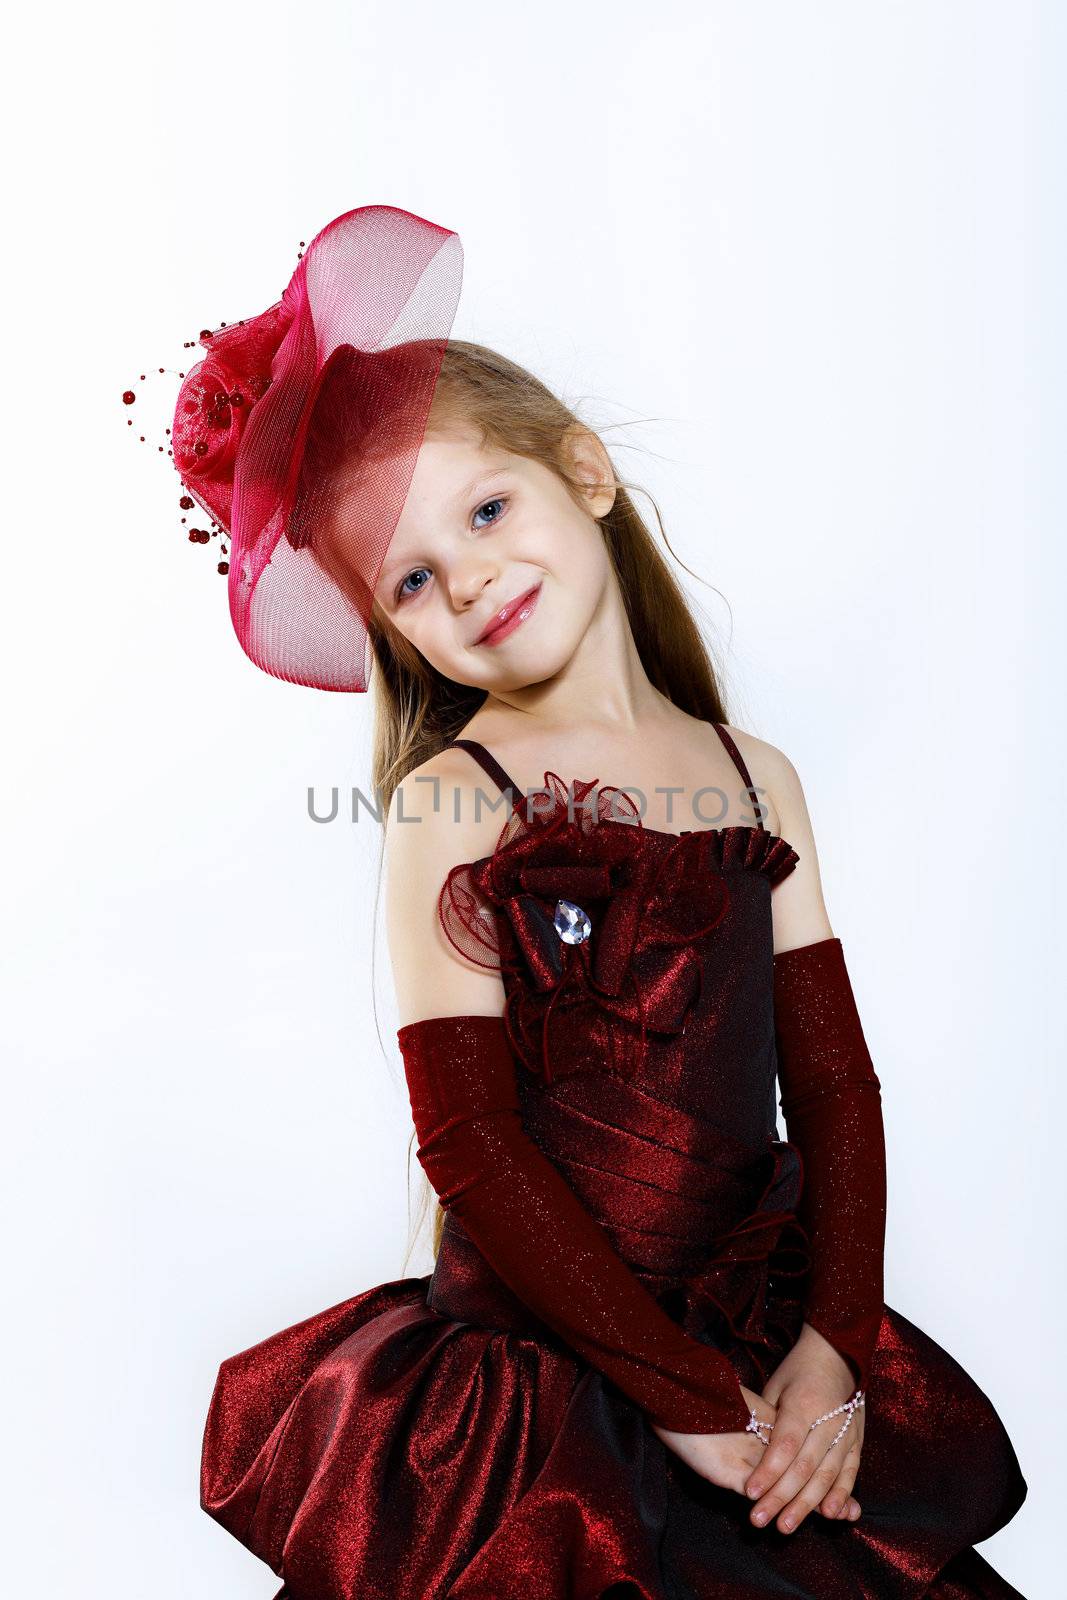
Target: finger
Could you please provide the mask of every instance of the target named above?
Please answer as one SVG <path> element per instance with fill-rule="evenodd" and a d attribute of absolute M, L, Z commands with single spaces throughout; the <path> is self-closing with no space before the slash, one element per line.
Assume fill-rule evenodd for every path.
<path fill-rule="evenodd" d="M 844 1481 L 850 1486 L 856 1476 L 860 1455 L 859 1448 L 854 1446 L 850 1451 L 848 1459 L 841 1469 L 835 1483 L 817 1507 L 834 1520 L 857 1520 L 862 1512 L 858 1501 L 841 1486 Z M 783 1522 L 789 1520 L 795 1528 L 811 1508 L 808 1484 L 794 1502 L 783 1509 Z M 829 1508 L 836 1504 L 836 1511 Z"/>
<path fill-rule="evenodd" d="M 787 1406 L 778 1412 L 778 1420 L 771 1434 L 771 1441 L 759 1466 L 746 1483 L 745 1488 L 750 1497 L 754 1488 L 758 1495 L 752 1509 L 752 1520 L 758 1527 L 766 1524 L 800 1493 L 826 1458 L 834 1464 L 834 1477 L 823 1483 L 823 1493 L 832 1485 L 846 1458 L 855 1450 L 857 1463 L 863 1434 L 850 1430 L 827 1449 L 828 1441 L 833 1436 L 798 1421 L 796 1408 Z M 774 1482 L 767 1483 L 768 1464 L 773 1465 L 776 1439 L 785 1455 L 793 1450 L 793 1456 Z M 758 1496 L 762 1484 L 764 1493 Z"/>
<path fill-rule="evenodd" d="M 836 1517 L 846 1510 L 850 1499 L 850 1493 L 855 1481 L 860 1458 L 860 1451 L 854 1443 L 845 1458 L 836 1481 L 820 1505 L 820 1512 L 829 1517 Z"/>
<path fill-rule="evenodd" d="M 808 1425 L 786 1407 L 778 1412 L 770 1437 L 770 1441 L 756 1469 L 745 1484 L 745 1491 L 751 1499 L 757 1500 L 776 1484 L 795 1460 L 808 1434 Z"/>
<path fill-rule="evenodd" d="M 791 1510 L 803 1511 L 803 1516 L 832 1489 L 846 1461 L 854 1456 L 858 1466 L 859 1446 L 843 1438 L 827 1449 L 825 1443 L 818 1443 L 817 1431 L 813 1431 L 794 1462 L 781 1478 L 753 1508 L 752 1520 L 761 1527 L 780 1513 L 786 1514 Z M 802 1516 L 791 1517 L 792 1526 L 798 1526 Z M 803 1495 L 803 1505 L 798 1504 Z"/>
<path fill-rule="evenodd" d="M 821 1502 L 819 1507 L 820 1513 L 830 1520 L 842 1520 L 848 1517 L 851 1507 L 854 1503 L 849 1493 L 841 1491 L 836 1484 L 830 1494 Z"/>
<path fill-rule="evenodd" d="M 763 1526 L 787 1507 L 812 1479 L 816 1472 L 820 1474 L 816 1502 L 823 1497 L 835 1481 L 841 1465 L 840 1456 L 834 1455 L 827 1461 L 825 1447 L 814 1441 L 814 1434 L 810 1437 L 789 1467 L 752 1509 L 752 1521 L 758 1526 Z"/>
<path fill-rule="evenodd" d="M 792 1533 L 824 1497 L 829 1487 L 836 1479 L 839 1469 L 834 1461 L 825 1460 L 816 1468 L 803 1488 L 785 1505 L 776 1525 L 784 1533 Z"/>

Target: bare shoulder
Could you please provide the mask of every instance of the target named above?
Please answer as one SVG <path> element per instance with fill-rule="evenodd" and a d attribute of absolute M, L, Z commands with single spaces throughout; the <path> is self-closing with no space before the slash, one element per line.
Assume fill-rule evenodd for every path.
<path fill-rule="evenodd" d="M 794 810 L 796 799 L 804 800 L 799 777 L 791 761 L 779 748 L 746 730 L 725 723 L 721 724 L 735 742 L 748 770 L 764 813 L 764 824 L 772 831 L 788 837 L 785 815 Z"/>
<path fill-rule="evenodd" d="M 462 751 L 444 750 L 408 773 L 392 795 L 386 826 L 385 850 L 387 934 L 401 1025 L 435 1015 L 501 1014 L 504 997 L 499 973 L 470 962 L 446 938 L 438 912 L 439 897 L 452 868 L 491 853 L 507 814 L 504 799 L 468 755 Z"/>
<path fill-rule="evenodd" d="M 451 865 L 490 853 L 510 810 L 505 797 L 467 753 L 461 750 L 445 749 L 410 771 L 401 781 L 391 799 L 386 826 L 386 861 L 403 871 Z"/>
<path fill-rule="evenodd" d="M 775 952 L 834 936 L 825 904 L 817 847 L 807 799 L 797 767 L 783 750 L 745 731 L 724 723 L 744 759 L 760 801 L 767 813 L 764 824 L 788 842 L 798 854 L 797 866 L 774 890 Z"/>

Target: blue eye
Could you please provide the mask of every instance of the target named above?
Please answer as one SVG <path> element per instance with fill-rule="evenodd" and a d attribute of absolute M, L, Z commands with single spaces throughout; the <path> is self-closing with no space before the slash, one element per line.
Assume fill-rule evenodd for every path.
<path fill-rule="evenodd" d="M 506 504 L 506 499 L 498 497 L 482 503 L 476 510 L 475 515 L 477 515 L 487 507 L 497 505 L 502 506 Z M 492 522 L 500 520 L 500 517 L 493 517 Z"/>
<path fill-rule="evenodd" d="M 415 569 L 405 577 L 397 587 L 395 598 L 399 602 L 408 597 L 404 587 L 411 577 L 419 573 L 429 571 L 425 568 Z M 419 585 L 420 588 L 424 585 Z"/>
<path fill-rule="evenodd" d="M 407 591 L 405 586 L 411 578 L 416 576 L 420 573 L 427 573 L 429 569 L 425 568 L 417 568 L 412 570 L 400 583 L 395 592 L 395 598 L 398 604 L 420 591 L 425 584 L 419 584 L 414 591 Z M 502 507 L 507 504 L 507 497 L 494 497 L 493 499 L 483 502 L 475 509 L 474 516 L 476 517 L 488 507 L 498 506 Z M 500 515 L 491 518 L 489 526 L 500 520 Z"/>

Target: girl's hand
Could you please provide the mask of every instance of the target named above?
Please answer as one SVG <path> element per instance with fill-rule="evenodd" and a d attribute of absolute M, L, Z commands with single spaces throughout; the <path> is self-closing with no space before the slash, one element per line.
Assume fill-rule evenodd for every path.
<path fill-rule="evenodd" d="M 769 1380 L 761 1397 L 778 1411 L 770 1442 L 744 1486 L 745 1493 L 756 1499 L 750 1519 L 762 1527 L 779 1513 L 778 1530 L 791 1533 L 815 1507 L 828 1518 L 855 1521 L 860 1514 L 860 1506 L 851 1496 L 861 1456 L 865 1409 L 857 1408 L 844 1435 L 831 1449 L 829 1445 L 849 1415 L 844 1411 L 810 1429 L 810 1423 L 849 1399 L 855 1391 L 854 1377 L 847 1362 L 822 1335 L 806 1322 L 796 1343 Z"/>
<path fill-rule="evenodd" d="M 727 1433 L 692 1433 L 676 1432 L 650 1422 L 652 1429 L 668 1447 L 702 1477 L 719 1486 L 744 1494 L 744 1485 L 768 1449 L 754 1432 L 742 1431 Z M 760 1422 L 774 1423 L 775 1409 L 762 1397 L 741 1385 L 746 1404 L 755 1411 Z"/>

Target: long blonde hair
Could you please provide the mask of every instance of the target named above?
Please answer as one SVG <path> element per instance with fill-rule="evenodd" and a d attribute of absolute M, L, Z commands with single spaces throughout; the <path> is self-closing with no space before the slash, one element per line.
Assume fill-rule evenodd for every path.
<path fill-rule="evenodd" d="M 630 495 L 637 487 L 620 479 L 613 463 L 616 498 L 600 524 L 641 661 L 651 683 L 676 705 L 698 719 L 728 721 L 714 663 L 682 589 Z M 426 427 L 464 424 L 479 434 L 482 448 L 494 447 L 535 461 L 556 473 L 577 503 L 585 508 L 580 482 L 572 475 L 564 440 L 572 430 L 584 427 L 572 410 L 530 372 L 490 348 L 463 341 L 448 342 Z M 386 818 L 394 792 L 404 778 L 458 736 L 485 699 L 485 692 L 442 677 L 391 624 L 386 614 L 374 606 L 367 626 L 373 661 L 369 685 L 374 705 L 372 784 Z M 432 1248 L 435 1260 L 440 1247 L 445 1212 L 424 1177 L 419 1212 L 409 1238 L 405 1264 L 429 1206 L 433 1202 Z M 663 539 L 669 545 L 658 508 L 649 495 Z M 379 889 L 386 845 L 383 828 L 379 861 Z"/>

